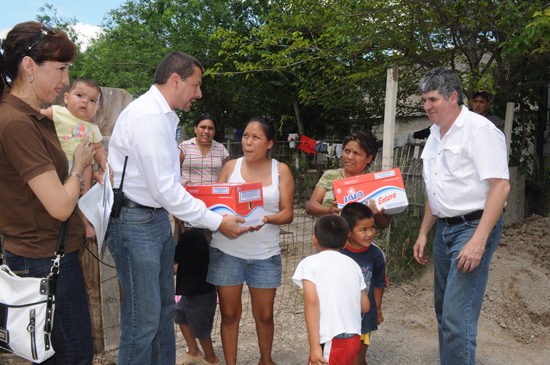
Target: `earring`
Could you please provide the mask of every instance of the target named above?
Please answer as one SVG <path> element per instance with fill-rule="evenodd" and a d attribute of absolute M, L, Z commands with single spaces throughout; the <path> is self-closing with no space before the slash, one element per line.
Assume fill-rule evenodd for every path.
<path fill-rule="evenodd" d="M 29 74 L 28 77 L 28 83 L 33 83 L 34 79 L 34 78 L 33 74 Z"/>

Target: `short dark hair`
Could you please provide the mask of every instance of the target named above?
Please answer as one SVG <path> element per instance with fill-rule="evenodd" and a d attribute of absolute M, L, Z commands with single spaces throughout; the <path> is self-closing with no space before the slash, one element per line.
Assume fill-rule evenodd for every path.
<path fill-rule="evenodd" d="M 463 93 L 461 83 L 458 75 L 454 72 L 445 68 L 436 68 L 427 72 L 422 78 L 419 83 L 419 87 L 418 88 L 421 93 L 424 93 L 437 90 L 447 101 L 454 90 L 457 94 L 457 102 L 459 106 L 463 104 Z"/>
<path fill-rule="evenodd" d="M 365 219 L 369 219 L 374 217 L 373 211 L 365 204 L 356 202 L 353 202 L 348 204 L 342 209 L 340 213 L 341 217 L 345 219 L 349 225 L 349 229 L 353 230 L 357 224 L 357 222 Z"/>
<path fill-rule="evenodd" d="M 318 219 L 315 225 L 314 232 L 320 247 L 328 249 L 334 249 L 341 250 L 346 244 L 349 232 L 349 226 L 345 219 L 337 215 L 329 214 Z"/>
<path fill-rule="evenodd" d="M 348 143 L 352 141 L 356 141 L 368 156 L 373 156 L 371 160 L 367 166 L 369 166 L 375 159 L 378 151 L 377 142 L 376 138 L 373 136 L 371 132 L 366 131 L 362 131 L 357 133 L 352 133 L 345 137 L 343 144 L 344 149 Z"/>
<path fill-rule="evenodd" d="M 157 67 L 155 77 L 154 84 L 163 85 L 167 82 L 173 73 L 177 73 L 183 81 L 184 80 L 193 75 L 195 71 L 194 68 L 196 67 L 203 71 L 203 68 L 197 59 L 183 52 L 172 52 L 164 57 Z"/>
<path fill-rule="evenodd" d="M 39 43 L 35 44 L 30 50 L 28 49 L 34 39 L 42 30 L 42 24 L 34 21 L 30 21 L 17 24 L 7 35 L 0 45 L 3 51 L 0 57 L 0 95 L 6 88 L 11 88 L 14 81 L 18 78 L 20 66 L 23 59 L 27 55 L 33 59 L 38 65 L 43 65 L 46 61 L 65 62 L 71 62 L 75 60 L 77 55 L 77 46 L 70 40 L 66 34 L 58 29 L 55 29 L 55 34 L 48 32 Z M 12 81 L 8 83 L 8 78 Z"/>
<path fill-rule="evenodd" d="M 472 99 L 473 99 L 478 96 L 482 96 L 483 97 L 489 102 L 491 101 L 491 97 L 490 93 L 485 90 L 479 90 L 473 93 Z"/>
<path fill-rule="evenodd" d="M 194 127 L 197 127 L 200 123 L 201 121 L 206 120 L 210 120 L 213 122 L 216 133 L 218 130 L 218 124 L 217 120 L 209 113 L 207 112 L 205 113 L 200 115 L 195 119 L 194 123 Z"/>
<path fill-rule="evenodd" d="M 90 79 L 86 78 L 77 78 L 71 82 L 68 92 L 72 90 L 80 83 L 84 84 L 90 87 L 97 89 L 99 92 L 99 97 L 101 98 L 102 96 L 102 92 L 100 86 L 94 81 Z M 99 104 L 101 103 L 101 99 L 100 99 Z"/>

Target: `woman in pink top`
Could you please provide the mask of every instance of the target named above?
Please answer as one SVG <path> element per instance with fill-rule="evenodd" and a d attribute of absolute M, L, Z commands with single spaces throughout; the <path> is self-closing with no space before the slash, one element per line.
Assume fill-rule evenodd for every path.
<path fill-rule="evenodd" d="M 179 146 L 181 151 L 180 156 L 182 179 L 182 185 L 198 184 L 216 183 L 220 172 L 222 168 L 228 160 L 229 154 L 225 147 L 220 143 L 213 140 L 218 126 L 216 121 L 212 115 L 206 113 L 201 115 L 195 120 L 194 129 L 196 137 L 182 142 Z"/>
<path fill-rule="evenodd" d="M 199 116 L 194 123 L 195 138 L 182 142 L 179 146 L 181 151 L 180 158 L 182 181 L 182 185 L 217 183 L 219 173 L 228 160 L 229 154 L 225 147 L 213 139 L 217 129 L 217 122 L 211 114 L 206 113 Z M 187 364 L 193 363 L 202 364 L 219 364 L 220 362 L 214 352 L 210 336 L 216 305 L 216 292 L 201 292 L 201 295 L 184 295 L 178 302 L 175 309 L 174 320 L 179 326 L 189 348 L 177 362 Z M 181 222 L 176 219 L 174 235 L 177 245 L 186 245 L 175 252 L 196 252 L 202 248 L 208 250 L 207 243 L 211 238 L 211 233 L 202 229 L 192 228 L 193 232 L 189 231 L 182 234 Z M 194 268 L 206 275 L 208 263 L 208 254 L 205 261 L 199 258 Z M 186 284 L 178 282 L 183 278 L 189 279 L 189 275 L 184 273 L 177 277 L 176 294 L 186 294 L 178 291 L 181 285 L 182 289 Z M 202 291 L 207 284 L 204 280 L 203 284 L 197 283 L 197 287 L 202 286 Z M 197 338 L 200 343 L 203 351 L 198 347 Z M 203 262 L 206 267 L 201 266 Z M 197 307 L 202 309 L 196 311 Z"/>

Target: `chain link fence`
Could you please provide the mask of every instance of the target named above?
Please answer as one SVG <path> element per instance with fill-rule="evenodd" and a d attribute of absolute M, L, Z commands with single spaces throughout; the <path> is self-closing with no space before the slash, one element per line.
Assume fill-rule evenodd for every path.
<path fill-rule="evenodd" d="M 293 149 L 289 142 L 277 142 L 270 152 L 271 157 L 287 164 L 291 170 L 295 181 L 294 218 L 293 223 L 280 226 L 280 242 L 282 261 L 282 285 L 277 291 L 275 303 L 275 315 L 281 311 L 292 311 L 301 310 L 303 303 L 302 291 L 292 281 L 292 276 L 299 262 L 304 258 L 316 252 L 312 242 L 313 230 L 316 219 L 306 213 L 305 208 L 319 179 L 326 169 L 342 168 L 342 157 L 334 152 L 330 154 L 325 153 L 309 154 L 297 149 L 298 141 Z M 396 149 L 394 155 L 394 166 L 400 168 L 410 206 L 403 212 L 392 216 L 392 223 L 388 229 L 378 229 L 375 241 L 386 253 L 388 276 L 390 282 L 412 277 L 414 271 L 410 265 L 413 259 L 412 250 L 424 212 L 426 194 L 422 174 L 422 165 L 419 157 L 424 144 L 413 144 Z M 230 153 L 229 160 L 243 156 L 241 142 L 230 142 L 223 143 Z M 245 285 L 243 292 L 243 320 L 253 321 L 248 291 Z M 382 157 L 380 152 L 371 167 L 371 171 L 381 171 Z M 323 140 L 330 147 L 341 144 L 342 140 Z"/>

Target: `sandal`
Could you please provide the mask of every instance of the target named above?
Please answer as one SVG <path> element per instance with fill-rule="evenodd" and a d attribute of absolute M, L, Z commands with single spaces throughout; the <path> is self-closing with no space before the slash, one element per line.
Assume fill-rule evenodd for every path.
<path fill-rule="evenodd" d="M 203 361 L 204 355 L 197 357 L 192 356 L 190 355 L 186 352 L 184 352 L 184 354 L 178 361 L 177 359 L 176 365 L 184 365 L 199 364 L 202 359 Z"/>

